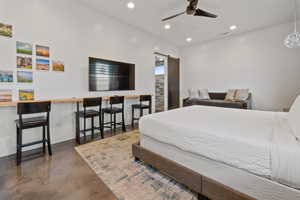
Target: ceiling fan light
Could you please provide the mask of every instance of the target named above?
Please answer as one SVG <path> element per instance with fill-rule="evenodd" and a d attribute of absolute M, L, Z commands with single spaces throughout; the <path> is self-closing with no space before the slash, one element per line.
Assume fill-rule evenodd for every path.
<path fill-rule="evenodd" d="M 167 30 L 171 29 L 171 25 L 169 24 L 165 24 L 164 28 Z"/>
<path fill-rule="evenodd" d="M 190 43 L 191 41 L 192 43 L 192 37 L 191 39 L 190 37 L 185 40 Z"/>
<path fill-rule="evenodd" d="M 127 6 L 129 9 L 134 9 L 135 8 L 135 4 L 133 2 L 129 2 L 128 1 Z"/>
<path fill-rule="evenodd" d="M 284 41 L 284 45 L 289 48 L 299 48 L 300 46 L 300 34 L 297 30 L 297 0 L 295 0 L 295 10 L 294 14 L 295 20 L 294 28 L 295 28 L 294 32 L 288 35 Z"/>
<path fill-rule="evenodd" d="M 284 41 L 284 45 L 289 48 L 299 48 L 300 46 L 300 33 L 296 31 L 288 35 Z"/>
<path fill-rule="evenodd" d="M 236 25 L 232 25 L 231 27 L 230 25 L 230 30 L 234 30 L 238 28 L 237 27 Z"/>

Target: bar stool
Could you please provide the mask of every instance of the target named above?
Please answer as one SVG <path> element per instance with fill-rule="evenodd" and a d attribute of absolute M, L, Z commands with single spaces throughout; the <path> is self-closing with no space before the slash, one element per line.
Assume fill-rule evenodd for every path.
<path fill-rule="evenodd" d="M 94 130 L 99 130 L 101 133 L 101 138 L 104 139 L 103 132 L 101 121 L 101 116 L 102 102 L 102 98 L 100 97 L 96 97 L 98 98 L 84 98 L 83 101 L 83 111 L 79 111 L 79 118 L 83 118 L 84 120 L 84 129 L 82 130 L 81 131 L 79 126 L 79 135 L 78 142 L 80 145 L 80 133 L 83 133 L 84 137 L 84 143 L 86 143 L 86 132 L 87 132 L 91 131 L 92 139 L 94 139 Z M 86 120 L 90 118 L 91 120 L 91 128 L 89 129 L 86 128 Z M 99 118 L 99 127 L 95 127 L 94 122 L 94 118 L 97 117 Z M 96 110 L 94 110 L 90 109 L 88 110 L 86 109 L 91 107 L 98 107 L 98 109 Z M 79 123 L 79 122 L 80 121 L 76 122 Z"/>
<path fill-rule="evenodd" d="M 111 96 L 109 100 L 110 107 L 102 109 L 102 124 L 103 129 L 106 128 L 110 128 L 112 132 L 113 128 L 115 133 L 116 129 L 116 125 L 121 125 L 124 132 L 126 132 L 125 122 L 124 115 L 124 96 Z M 104 116 L 105 112 L 106 114 L 110 114 L 110 122 L 108 122 L 104 123 Z M 121 115 L 122 113 L 122 122 L 117 122 L 116 119 L 116 115 L 120 113 Z M 113 105 L 120 105 L 121 103 L 121 107 L 116 107 Z M 114 121 L 113 119 L 114 117 Z M 110 125 L 107 125 L 108 124 Z"/>
<path fill-rule="evenodd" d="M 17 132 L 17 150 L 16 159 L 17 165 L 21 165 L 22 155 L 22 148 L 38 144 L 43 144 L 43 153 L 45 153 L 46 149 L 46 144 L 47 142 L 49 156 L 52 156 L 51 144 L 50 135 L 50 126 L 49 128 L 50 123 L 49 121 L 51 106 L 51 102 L 38 102 L 36 103 L 18 103 L 17 108 L 17 114 L 19 115 L 19 119 L 15 120 Z M 42 140 L 29 143 L 25 144 L 22 143 L 23 130 L 26 129 L 36 128 L 38 127 L 42 127 L 43 129 L 43 138 Z M 44 115 L 43 116 L 28 118 L 23 118 L 23 115 L 32 114 L 37 114 L 40 113 L 44 113 Z M 47 138 L 46 135 L 46 126 L 47 128 Z"/>
<path fill-rule="evenodd" d="M 143 115 L 143 111 L 146 109 L 148 109 L 149 114 L 153 113 L 152 112 L 152 96 L 150 95 L 141 95 L 140 98 L 140 103 L 138 104 L 133 104 L 132 107 L 132 127 L 134 126 L 134 122 L 135 120 L 139 120 Z M 135 110 L 138 109 L 140 114 L 139 118 L 135 118 Z M 148 104 L 145 104 L 145 102 L 148 102 Z"/>

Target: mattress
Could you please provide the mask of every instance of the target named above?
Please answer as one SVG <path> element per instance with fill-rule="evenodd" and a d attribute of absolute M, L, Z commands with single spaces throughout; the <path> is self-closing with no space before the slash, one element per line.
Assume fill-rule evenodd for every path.
<path fill-rule="evenodd" d="M 286 121 L 286 113 L 259 111 L 222 108 L 201 106 L 193 106 L 146 116 L 140 120 L 140 130 L 141 134 L 161 142 L 175 146 L 181 150 L 213 160 L 251 173 L 266 178 L 271 179 L 280 183 L 296 188 L 300 188 L 300 177 L 298 171 L 299 162 L 295 158 L 300 156 L 300 146 L 291 133 Z"/>
<path fill-rule="evenodd" d="M 272 181 L 268 179 L 258 176 L 254 175 L 243 170 L 232 167 L 227 165 L 192 153 L 184 151 L 173 145 L 167 143 L 163 143 L 157 140 L 147 136 L 141 134 L 140 138 L 141 140 L 141 146 L 164 157 L 174 161 L 182 165 L 208 177 L 225 185 L 250 196 L 259 200 L 296 200 L 300 199 L 300 191 Z"/>

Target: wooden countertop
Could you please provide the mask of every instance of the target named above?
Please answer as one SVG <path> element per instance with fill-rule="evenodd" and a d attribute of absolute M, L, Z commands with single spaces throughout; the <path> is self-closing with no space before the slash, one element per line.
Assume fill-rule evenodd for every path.
<path fill-rule="evenodd" d="M 0 107 L 15 106 L 19 103 L 23 103 L 40 102 L 51 101 L 53 103 L 67 103 L 78 102 L 82 102 L 83 100 L 83 98 L 65 98 L 63 99 L 48 99 L 42 100 L 26 101 L 22 101 L 4 102 L 0 102 Z M 142 95 L 125 95 L 125 98 L 128 99 L 133 99 L 138 98 Z M 104 95 L 103 100 L 107 100 L 111 97 L 109 96 L 105 96 Z M 89 98 L 88 96 L 87 98 Z M 92 98 L 91 96 L 90 98 Z"/>

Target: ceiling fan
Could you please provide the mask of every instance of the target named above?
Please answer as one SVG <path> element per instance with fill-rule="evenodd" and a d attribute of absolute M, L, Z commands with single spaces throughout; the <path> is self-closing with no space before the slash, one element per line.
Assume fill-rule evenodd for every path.
<path fill-rule="evenodd" d="M 162 19 L 163 22 L 174 18 L 180 16 L 184 14 L 196 16 L 199 16 L 213 18 L 217 18 L 217 15 L 210 13 L 201 9 L 197 8 L 198 2 L 198 0 L 186 0 L 190 3 L 189 4 L 186 10 L 187 11 L 182 12 L 172 16 L 168 17 L 164 19 Z"/>

